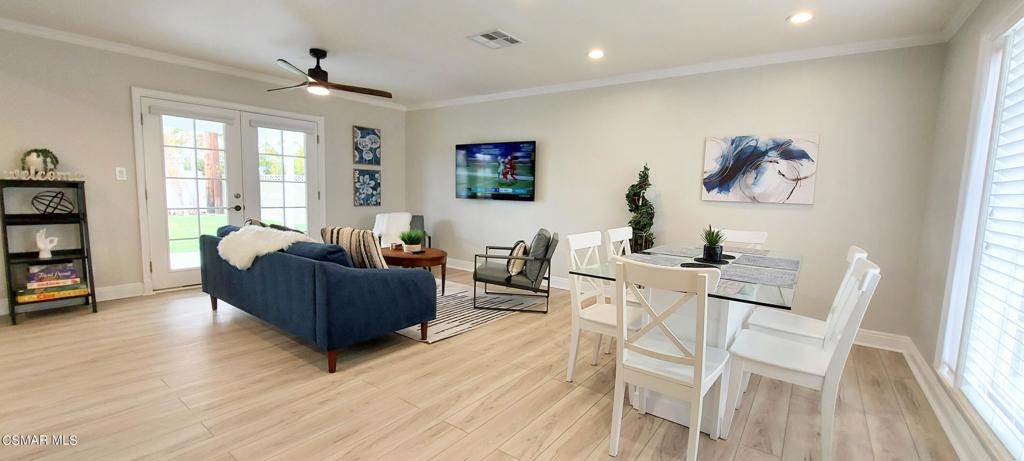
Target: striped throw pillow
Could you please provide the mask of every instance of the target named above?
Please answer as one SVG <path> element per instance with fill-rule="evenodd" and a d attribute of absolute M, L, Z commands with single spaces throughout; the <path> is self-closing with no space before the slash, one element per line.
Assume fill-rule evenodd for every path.
<path fill-rule="evenodd" d="M 354 267 L 388 269 L 387 264 L 384 259 L 377 239 L 370 230 L 363 230 L 350 227 L 326 227 L 321 230 L 322 239 L 325 243 L 339 245 L 349 253 Z"/>
<path fill-rule="evenodd" d="M 507 262 L 507 269 L 510 276 L 515 276 L 522 272 L 526 262 L 525 260 L 515 259 L 509 259 Z M 513 245 L 510 255 L 520 257 L 526 255 L 526 245 L 524 241 L 520 240 Z"/>

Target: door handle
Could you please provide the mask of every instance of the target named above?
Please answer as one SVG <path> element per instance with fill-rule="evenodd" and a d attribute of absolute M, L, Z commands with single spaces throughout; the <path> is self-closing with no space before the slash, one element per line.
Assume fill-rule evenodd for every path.
<path fill-rule="evenodd" d="M 240 205 L 235 205 L 233 208 L 234 211 L 240 211 L 242 210 L 242 206 Z"/>

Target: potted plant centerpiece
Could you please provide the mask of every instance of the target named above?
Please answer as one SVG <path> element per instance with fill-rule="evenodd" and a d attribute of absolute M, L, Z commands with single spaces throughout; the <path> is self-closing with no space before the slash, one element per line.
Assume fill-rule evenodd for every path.
<path fill-rule="evenodd" d="M 710 262 L 722 262 L 723 250 L 722 242 L 726 239 L 724 235 L 720 230 L 714 229 L 709 225 L 707 229 L 703 230 L 701 235 L 705 244 L 703 250 L 703 259 Z"/>
<path fill-rule="evenodd" d="M 411 230 L 400 233 L 399 238 L 402 240 L 405 252 L 418 252 L 422 250 L 422 245 L 425 235 L 423 231 L 419 230 Z"/>

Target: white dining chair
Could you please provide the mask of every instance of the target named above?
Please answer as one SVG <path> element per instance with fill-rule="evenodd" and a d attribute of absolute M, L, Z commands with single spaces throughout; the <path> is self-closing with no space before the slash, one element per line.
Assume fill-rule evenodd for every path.
<path fill-rule="evenodd" d="M 852 272 L 852 288 L 843 301 L 850 314 L 843 322 L 835 321 L 827 332 L 823 346 L 815 346 L 748 329 L 742 330 L 737 336 L 730 349 L 731 357 L 727 410 L 722 435 L 728 437 L 732 421 L 741 392 L 742 374 L 748 372 L 821 391 L 821 461 L 830 461 L 835 412 L 840 380 L 855 337 L 881 276 L 879 267 L 866 259 L 857 259 Z"/>
<path fill-rule="evenodd" d="M 572 383 L 578 354 L 581 333 L 585 330 L 596 334 L 592 363 L 597 365 L 603 336 L 614 337 L 616 333 L 616 321 L 615 306 L 606 301 L 604 282 L 594 278 L 570 274 L 571 331 L 566 380 Z M 601 232 L 595 231 L 567 236 L 570 258 L 570 268 L 575 269 L 596 265 L 600 263 L 599 249 L 601 245 Z M 584 307 L 583 305 L 592 299 L 594 303 Z"/>
<path fill-rule="evenodd" d="M 726 229 L 718 229 L 724 234 L 725 240 L 724 246 L 739 248 L 762 249 L 767 240 L 768 236 L 767 232 L 759 231 L 749 231 Z"/>
<path fill-rule="evenodd" d="M 632 254 L 631 245 L 631 240 L 633 236 L 633 231 L 630 226 L 617 228 L 606 230 L 607 255 L 610 259 L 615 257 L 628 255 Z M 613 302 L 611 290 L 614 288 L 614 283 L 605 283 L 606 295 L 609 302 Z M 627 292 L 626 297 L 627 303 L 635 304 L 638 300 L 632 294 Z M 608 339 L 610 344 L 613 339 Z"/>
<path fill-rule="evenodd" d="M 632 253 L 631 248 L 631 240 L 633 236 L 633 229 L 629 226 L 606 230 L 607 244 L 607 255 L 610 257 L 628 255 Z"/>
<path fill-rule="evenodd" d="M 652 390 L 670 398 L 689 402 L 690 406 L 687 460 L 696 461 L 704 396 L 715 386 L 722 387 L 722 376 L 729 360 L 729 352 L 707 345 L 706 326 L 708 287 L 717 285 L 720 272 L 717 268 L 684 268 L 659 266 L 621 259 L 616 265 L 617 358 L 609 450 L 611 456 L 618 455 L 625 393 L 629 384 L 644 390 Z M 693 302 L 696 306 L 695 331 L 690 332 L 695 340 L 680 339 L 681 332 L 674 331 L 668 327 L 666 322 L 685 305 Z M 629 307 L 621 294 L 627 290 L 637 298 L 644 315 L 638 329 L 632 332 L 625 324 Z M 639 287 L 684 293 L 680 297 L 663 309 L 656 309 Z M 646 392 L 640 392 L 639 411 L 644 413 L 646 405 Z M 720 405 L 715 405 L 716 421 L 720 419 Z"/>
<path fill-rule="evenodd" d="M 848 296 L 853 287 L 852 273 L 857 260 L 867 258 L 867 252 L 859 247 L 851 246 L 848 250 L 846 259 L 848 263 L 840 285 L 825 321 L 774 308 L 764 307 L 757 307 L 747 320 L 747 327 L 753 330 L 760 331 L 789 339 L 814 345 L 822 345 L 826 334 L 833 323 L 844 321 L 849 312 L 843 312 L 844 297 Z"/>

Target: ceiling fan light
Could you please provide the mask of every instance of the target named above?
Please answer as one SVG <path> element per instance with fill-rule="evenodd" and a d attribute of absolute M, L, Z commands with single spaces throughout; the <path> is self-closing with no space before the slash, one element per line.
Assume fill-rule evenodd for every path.
<path fill-rule="evenodd" d="M 786 21 L 792 24 L 800 24 L 808 22 L 814 18 L 813 12 L 805 11 L 799 11 L 794 14 L 786 18 Z"/>
<path fill-rule="evenodd" d="M 307 91 L 311 94 L 321 96 L 325 96 L 330 94 L 330 90 L 324 86 L 311 84 L 307 86 Z"/>

